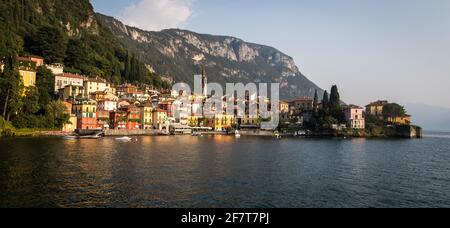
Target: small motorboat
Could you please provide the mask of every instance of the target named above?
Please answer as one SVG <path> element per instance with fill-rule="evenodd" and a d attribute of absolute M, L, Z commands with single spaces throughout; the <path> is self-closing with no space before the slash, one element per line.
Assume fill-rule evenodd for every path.
<path fill-rule="evenodd" d="M 194 132 L 193 131 L 192 136 L 202 136 L 202 133 L 200 132 Z"/>
<path fill-rule="evenodd" d="M 63 139 L 66 140 L 74 140 L 79 138 L 76 136 L 64 136 Z"/>
<path fill-rule="evenodd" d="M 241 138 L 241 135 L 239 131 L 237 129 L 235 132 L 235 137 L 237 138 Z"/>
<path fill-rule="evenodd" d="M 280 133 L 276 132 L 274 135 L 275 138 L 277 139 L 281 139 L 282 137 Z"/>
<path fill-rule="evenodd" d="M 128 142 L 132 140 L 132 138 L 128 137 L 119 137 L 121 138 L 117 138 L 114 140 L 124 142 Z"/>

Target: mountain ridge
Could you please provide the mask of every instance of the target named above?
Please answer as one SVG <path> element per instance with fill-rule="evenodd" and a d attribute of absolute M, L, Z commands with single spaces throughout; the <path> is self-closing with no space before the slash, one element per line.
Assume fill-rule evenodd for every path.
<path fill-rule="evenodd" d="M 222 84 L 233 82 L 247 83 L 252 82 L 258 83 L 262 82 L 269 83 L 276 82 L 280 83 L 280 95 L 282 99 L 292 99 L 303 96 L 313 96 L 316 89 L 321 95 L 324 91 L 302 74 L 292 58 L 275 48 L 265 45 L 248 42 L 234 36 L 202 34 L 183 29 L 166 29 L 158 32 L 152 31 L 146 31 L 136 27 L 128 26 L 113 17 L 97 13 L 98 22 L 108 28 L 115 36 L 131 53 L 135 54 L 153 71 L 165 77 L 170 82 L 186 82 L 193 85 L 193 75 L 199 73 L 199 67 L 193 59 L 203 59 L 204 64 L 210 81 Z"/>

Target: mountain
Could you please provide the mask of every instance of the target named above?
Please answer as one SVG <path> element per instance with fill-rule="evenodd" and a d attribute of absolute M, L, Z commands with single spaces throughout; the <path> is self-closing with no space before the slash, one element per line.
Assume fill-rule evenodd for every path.
<path fill-rule="evenodd" d="M 151 75 L 146 66 L 127 50 L 108 29 L 98 22 L 97 17 L 89 0 L 64 1 L 60 0 L 0 0 L 0 47 L 0 53 L 2 57 L 14 55 L 36 55 L 44 57 L 47 63 L 64 63 L 66 70 L 93 76 L 99 76 L 116 83 L 139 81 L 163 85 L 155 75 Z"/>
<path fill-rule="evenodd" d="M 450 109 L 448 108 L 429 105 L 421 103 L 410 103 L 405 105 L 405 107 L 408 111 L 408 113 L 412 115 L 414 124 L 420 125 L 422 127 L 426 130 L 433 131 L 450 131 Z"/>
<path fill-rule="evenodd" d="M 144 31 L 138 28 L 127 26 L 112 17 L 97 14 L 98 19 L 102 26 L 107 27 L 124 46 L 146 64 L 151 70 L 173 82 L 185 82 L 193 85 L 193 75 L 200 72 L 198 64 L 193 59 L 203 59 L 209 82 L 216 82 L 223 85 L 230 82 L 255 83 L 265 82 L 269 83 L 276 82 L 280 83 L 280 95 L 282 99 L 291 99 L 302 96 L 313 96 L 316 88 L 320 94 L 324 91 L 309 80 L 301 73 L 291 57 L 271 47 L 246 42 L 237 38 L 226 36 L 219 36 L 200 34 L 185 30 L 171 29 L 156 32 Z"/>

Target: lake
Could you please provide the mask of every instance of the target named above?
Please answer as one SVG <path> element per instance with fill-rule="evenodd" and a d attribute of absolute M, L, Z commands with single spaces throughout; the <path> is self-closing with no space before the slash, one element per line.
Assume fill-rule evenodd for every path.
<path fill-rule="evenodd" d="M 0 207 L 149 207 L 153 208 L 206 207 L 275 208 L 279 207 L 298 208 L 307 207 L 450 207 L 450 135 L 442 133 L 428 133 L 424 139 L 411 140 L 401 139 L 384 140 L 378 139 L 308 139 L 286 138 L 281 140 L 259 137 L 243 137 L 239 139 L 228 136 L 210 136 L 138 137 L 138 142 L 118 142 L 114 138 L 73 140 L 65 140 L 57 138 L 30 138 L 0 139 Z"/>

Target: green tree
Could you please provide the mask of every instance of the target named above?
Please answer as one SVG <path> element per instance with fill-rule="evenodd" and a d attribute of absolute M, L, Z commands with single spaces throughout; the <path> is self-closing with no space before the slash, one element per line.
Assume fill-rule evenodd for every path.
<path fill-rule="evenodd" d="M 385 105 L 383 108 L 383 115 L 385 118 L 390 117 L 395 117 L 393 118 L 399 117 L 403 117 L 406 115 L 406 111 L 404 107 L 396 103 L 392 103 Z"/>
<path fill-rule="evenodd" d="M 322 104 L 323 110 L 328 110 L 329 106 L 329 96 L 327 91 L 325 91 L 323 95 Z"/>
<path fill-rule="evenodd" d="M 318 108 L 318 95 L 317 88 L 315 91 L 313 105 L 314 112 L 317 112 Z"/>
<path fill-rule="evenodd" d="M 24 104 L 23 109 L 21 114 L 35 114 L 40 110 L 39 97 L 40 97 L 37 88 L 33 87 L 31 87 L 26 90 L 26 91 L 23 104 Z"/>
<path fill-rule="evenodd" d="M 45 67 L 39 67 L 37 71 L 36 87 L 38 91 L 39 97 L 39 99 L 40 109 L 44 110 L 48 103 L 52 100 L 54 96 L 55 78 L 51 71 Z"/>
<path fill-rule="evenodd" d="M 15 60 L 15 56 L 10 56 L 4 60 L 4 69 L 1 75 L 0 80 L 0 91 L 1 103 L 3 108 L 2 113 L 3 117 L 8 121 L 11 119 L 11 115 L 16 114 L 22 107 L 23 84 L 20 76 L 17 69 L 17 65 Z"/>
<path fill-rule="evenodd" d="M 49 63 L 62 63 L 65 55 L 66 49 L 66 42 L 64 34 L 61 30 L 56 27 L 48 26 L 44 26 L 39 28 L 37 32 L 27 39 L 27 50 L 31 53 L 42 57 Z"/>
<path fill-rule="evenodd" d="M 70 68 L 78 69 L 82 71 L 82 73 L 86 74 L 89 73 L 90 69 L 89 70 L 91 60 L 92 60 L 89 48 L 82 40 L 78 39 L 70 39 L 67 46 L 66 56 L 64 61 L 66 66 Z"/>
<path fill-rule="evenodd" d="M 64 126 L 63 125 L 69 122 L 70 117 L 66 110 L 68 110 L 67 109 L 63 102 L 58 100 L 56 101 L 51 101 L 46 107 L 46 113 L 45 117 L 48 128 L 55 129 L 60 129 Z"/>
<path fill-rule="evenodd" d="M 343 115 L 341 104 L 339 90 L 338 92 L 338 87 L 335 85 L 333 85 L 331 89 L 329 105 L 329 109 L 331 116 L 339 122 L 343 122 L 345 118 Z"/>

